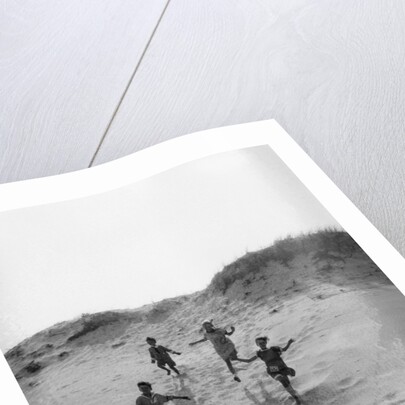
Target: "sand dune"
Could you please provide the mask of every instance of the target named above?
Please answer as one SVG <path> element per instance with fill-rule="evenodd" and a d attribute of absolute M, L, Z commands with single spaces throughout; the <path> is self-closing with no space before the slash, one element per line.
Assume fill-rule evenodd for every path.
<path fill-rule="evenodd" d="M 7 358 L 30 404 L 53 405 L 115 405 L 134 404 L 137 393 L 136 383 L 142 379 L 153 383 L 155 392 L 190 396 L 193 400 L 174 402 L 203 405 L 226 404 L 240 405 L 293 404 L 292 400 L 279 384 L 267 376 L 264 365 L 260 360 L 247 364 L 236 364 L 243 383 L 236 383 L 208 341 L 190 348 L 187 343 L 201 338 L 200 323 L 209 316 L 220 326 L 235 326 L 236 330 L 232 338 L 241 356 L 250 357 L 255 353 L 254 337 L 265 334 L 270 337 L 270 344 L 285 344 L 290 337 L 297 340 L 283 356 L 287 364 L 296 369 L 297 375 L 291 381 L 308 405 L 405 404 L 405 299 L 361 250 L 322 256 L 311 245 L 287 260 L 264 260 L 251 271 L 239 271 L 238 276 L 221 284 L 219 276 L 206 290 L 191 295 L 167 300 L 135 310 L 92 315 L 56 325 L 31 337 L 7 353 Z M 145 336 L 153 336 L 162 344 L 181 352 L 182 356 L 174 356 L 182 375 L 178 377 L 168 376 L 150 362 Z M 247 263 L 242 261 L 225 269 L 223 275 L 236 274 L 236 267 Z M 259 256 L 250 256 L 250 261 L 266 254 L 259 252 Z"/>

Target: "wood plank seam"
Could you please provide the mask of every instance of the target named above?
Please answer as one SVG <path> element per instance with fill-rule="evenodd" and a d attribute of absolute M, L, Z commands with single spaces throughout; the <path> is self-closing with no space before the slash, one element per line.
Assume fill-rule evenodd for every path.
<path fill-rule="evenodd" d="M 149 39 L 146 44 L 144 49 L 125 88 L 109 121 L 104 132 L 96 149 L 89 163 L 88 168 L 92 167 L 96 158 L 107 135 L 122 103 L 140 66 L 149 47 L 162 20 L 169 5 L 172 0 L 167 0 L 167 1 L 157 22 L 153 30 Z"/>

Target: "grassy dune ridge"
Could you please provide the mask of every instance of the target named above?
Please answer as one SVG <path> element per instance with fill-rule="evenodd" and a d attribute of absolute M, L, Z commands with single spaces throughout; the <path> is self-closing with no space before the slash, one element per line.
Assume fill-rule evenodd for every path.
<path fill-rule="evenodd" d="M 278 240 L 271 246 L 256 252 L 248 253 L 234 262 L 224 267 L 222 271 L 215 275 L 209 287 L 212 291 L 225 293 L 228 288 L 236 281 L 250 276 L 259 272 L 271 262 L 282 264 L 288 270 L 289 264 L 295 258 L 300 255 L 312 255 L 313 263 L 319 267 L 319 263 L 324 266 L 323 270 L 332 270 L 336 261 L 344 261 L 356 254 L 365 254 L 362 250 L 349 234 L 343 231 L 338 231 L 334 229 L 327 229 L 316 232 L 302 235 L 295 237 L 288 237 Z"/>
<path fill-rule="evenodd" d="M 216 275 L 205 290 L 189 295 L 168 299 L 133 310 L 113 311 L 84 315 L 77 319 L 60 323 L 25 340 L 5 354 L 30 404 L 133 404 L 137 393 L 136 382 L 145 379 L 154 383 L 157 392 L 191 396 L 193 404 L 287 404 L 291 402 L 279 385 L 266 375 L 263 364 L 240 365 L 241 384 L 235 383 L 230 377 L 222 360 L 217 356 L 209 342 L 190 348 L 188 343 L 201 337 L 201 320 L 212 317 L 219 326 L 235 326 L 236 331 L 232 338 L 242 356 L 250 356 L 255 352 L 254 338 L 259 335 L 268 334 L 272 343 L 283 344 L 292 336 L 297 341 L 285 355 L 285 360 L 298 371 L 292 383 L 310 404 L 380 404 L 397 405 L 405 403 L 405 394 L 402 387 L 405 376 L 404 330 L 395 328 L 405 323 L 405 299 L 348 234 L 342 231 L 329 229 L 294 237 L 287 237 L 260 251 L 248 253 L 227 266 Z M 145 336 L 153 336 L 161 343 L 183 353 L 175 359 L 184 375 L 179 378 L 168 377 L 149 362 Z"/>

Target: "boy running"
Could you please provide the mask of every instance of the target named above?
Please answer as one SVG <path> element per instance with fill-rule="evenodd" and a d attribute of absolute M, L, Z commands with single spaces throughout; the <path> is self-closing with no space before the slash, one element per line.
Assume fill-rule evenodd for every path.
<path fill-rule="evenodd" d="M 242 359 L 238 358 L 237 351 L 233 342 L 227 337 L 233 334 L 235 329 L 232 325 L 230 333 L 225 329 L 217 328 L 213 326 L 212 321 L 208 320 L 205 320 L 202 325 L 205 331 L 203 339 L 191 343 L 188 345 L 192 346 L 196 344 L 204 342 L 208 340 L 213 344 L 214 348 L 219 355 L 225 362 L 228 368 L 233 375 L 236 382 L 241 382 L 232 364 L 232 361 L 236 361 L 247 362 L 247 359 Z"/>
<path fill-rule="evenodd" d="M 295 370 L 287 366 L 281 357 L 282 352 L 286 352 L 294 340 L 290 339 L 285 347 L 283 348 L 277 346 L 267 347 L 268 337 L 258 337 L 255 341 L 257 346 L 261 349 L 256 352 L 256 355 L 246 361 L 251 362 L 259 358 L 265 362 L 268 374 L 274 379 L 281 383 L 285 389 L 295 400 L 297 404 L 301 404 L 301 401 L 297 393 L 291 385 L 288 376 L 294 377 L 296 374 Z"/>
<path fill-rule="evenodd" d="M 172 353 L 177 355 L 181 355 L 181 353 L 172 350 L 160 345 L 156 346 L 156 339 L 151 337 L 147 337 L 146 341 L 150 346 L 149 351 L 151 358 L 151 363 L 157 363 L 158 367 L 166 371 L 169 376 L 172 372 L 164 366 L 166 365 L 177 374 L 180 374 L 179 370 L 175 366 L 177 365 L 168 353 Z"/>
<path fill-rule="evenodd" d="M 136 405 L 160 405 L 170 401 L 174 399 L 179 399 L 190 400 L 190 398 L 186 396 L 166 396 L 155 393 L 153 393 L 152 389 L 152 385 L 148 382 L 139 382 L 137 385 L 139 389 L 143 394 L 136 399 Z"/>

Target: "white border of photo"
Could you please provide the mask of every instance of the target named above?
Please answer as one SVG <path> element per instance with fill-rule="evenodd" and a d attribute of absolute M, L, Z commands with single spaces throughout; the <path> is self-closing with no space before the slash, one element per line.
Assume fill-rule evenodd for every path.
<path fill-rule="evenodd" d="M 173 139 L 120 159 L 93 168 L 61 175 L 0 185 L 0 212 L 33 206 L 47 204 L 90 196 L 123 187 L 188 162 L 215 154 L 260 145 L 269 145 L 274 151 L 355 240 L 390 279 L 404 295 L 405 293 L 405 260 L 385 238 L 295 142 L 274 119 L 207 130 Z M 2 387 L 0 391 L 0 403 L 28 404 L 3 355 L 0 355 L 0 379 Z"/>

